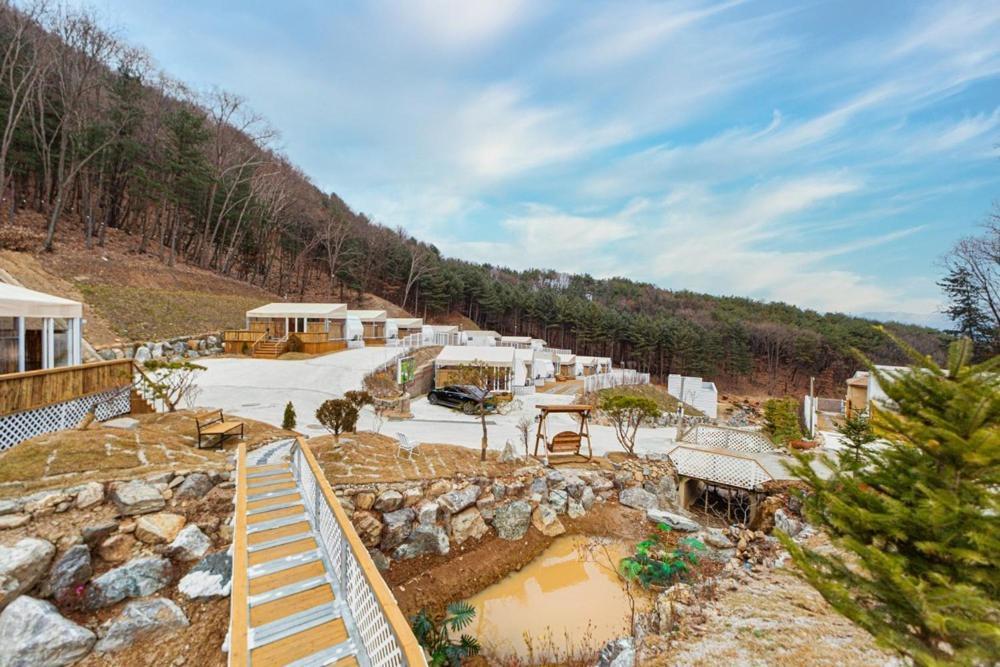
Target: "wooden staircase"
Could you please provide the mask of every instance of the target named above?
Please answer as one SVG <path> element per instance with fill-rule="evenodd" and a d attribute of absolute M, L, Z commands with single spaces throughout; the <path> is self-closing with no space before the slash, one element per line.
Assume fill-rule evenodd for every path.
<path fill-rule="evenodd" d="M 253 357 L 257 358 L 276 359 L 288 350 L 288 341 L 286 337 L 282 339 L 274 340 L 267 339 L 259 341 L 253 348 Z"/>

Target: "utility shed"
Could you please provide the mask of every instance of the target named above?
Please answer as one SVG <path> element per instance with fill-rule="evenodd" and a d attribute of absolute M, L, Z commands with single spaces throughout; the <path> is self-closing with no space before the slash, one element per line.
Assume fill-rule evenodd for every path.
<path fill-rule="evenodd" d="M 491 391 L 510 391 L 514 376 L 515 361 L 513 348 L 485 346 L 467 346 L 449 345 L 444 347 L 435 360 L 435 372 L 434 383 L 435 387 L 464 384 L 462 376 L 464 369 L 476 365 L 482 365 L 491 369 Z"/>
<path fill-rule="evenodd" d="M 76 365 L 81 363 L 81 349 L 83 317 L 82 303 L 17 286 L 0 282 L 0 374 Z"/>

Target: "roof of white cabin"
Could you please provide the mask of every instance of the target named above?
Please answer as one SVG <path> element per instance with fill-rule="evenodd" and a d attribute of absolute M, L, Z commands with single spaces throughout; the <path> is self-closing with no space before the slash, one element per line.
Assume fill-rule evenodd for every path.
<path fill-rule="evenodd" d="M 451 333 L 458 332 L 458 325 L 433 325 L 428 325 L 431 329 L 437 333 Z"/>
<path fill-rule="evenodd" d="M 9 317 L 31 317 L 78 318 L 82 317 L 82 304 L 79 302 L 13 285 L 0 282 L 0 316 Z"/>
<path fill-rule="evenodd" d="M 422 327 L 423 323 L 423 318 L 388 318 L 387 321 L 395 324 L 401 328 L 415 328 Z"/>
<path fill-rule="evenodd" d="M 533 339 L 529 336 L 501 336 L 501 342 L 522 343 L 529 344 Z"/>
<path fill-rule="evenodd" d="M 577 362 L 585 365 L 595 365 L 599 363 L 599 358 L 595 356 L 589 356 L 579 355 L 575 358 Z"/>
<path fill-rule="evenodd" d="M 470 364 L 477 362 L 492 366 L 513 366 L 515 348 L 487 346 L 454 346 L 450 345 L 444 347 L 435 360 L 436 365 L 445 365 L 449 366 Z"/>
<path fill-rule="evenodd" d="M 307 303 L 285 302 L 273 302 L 245 312 L 248 318 L 264 318 L 283 317 L 306 318 L 337 319 L 343 319 L 347 317 L 348 311 L 346 304 L 330 303 Z"/>
<path fill-rule="evenodd" d="M 560 353 L 557 356 L 560 363 L 575 363 L 577 359 L 576 355 L 571 353 L 566 354 Z"/>
<path fill-rule="evenodd" d="M 467 330 L 465 332 L 467 336 L 474 337 L 481 337 L 502 338 L 498 332 L 490 330 Z"/>
<path fill-rule="evenodd" d="M 350 317 L 356 318 L 363 321 L 376 322 L 382 322 L 386 320 L 387 314 L 385 310 L 348 310 L 346 314 Z"/>

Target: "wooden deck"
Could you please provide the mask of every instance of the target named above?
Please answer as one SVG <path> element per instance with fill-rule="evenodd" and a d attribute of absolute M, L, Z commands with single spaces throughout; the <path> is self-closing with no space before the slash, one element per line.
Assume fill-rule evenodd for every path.
<path fill-rule="evenodd" d="M 327 566 L 320 540 L 306 514 L 301 496 L 287 463 L 247 467 L 245 447 L 241 446 L 237 485 L 236 528 L 234 539 L 233 596 L 229 665 L 276 666 L 295 664 L 358 665 L 359 642 L 349 632 L 353 625 L 349 608 L 338 599 L 338 586 Z"/>

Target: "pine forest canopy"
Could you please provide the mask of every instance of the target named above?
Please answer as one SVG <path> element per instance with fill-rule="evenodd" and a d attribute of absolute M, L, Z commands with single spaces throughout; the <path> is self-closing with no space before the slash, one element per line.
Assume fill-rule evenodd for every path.
<path fill-rule="evenodd" d="M 9 222 L 18 209 L 38 211 L 48 222 L 43 246 L 49 251 L 81 232 L 87 247 L 104 245 L 109 229 L 129 236 L 136 252 L 154 255 L 169 265 L 181 260 L 294 298 L 334 298 L 342 302 L 349 293 L 374 293 L 426 318 L 457 313 L 505 334 L 537 336 L 582 354 L 599 354 L 655 375 L 679 373 L 709 377 L 729 388 L 755 384 L 773 394 L 803 387 L 814 374 L 832 391 L 857 367 L 849 349 L 857 348 L 879 363 L 900 363 L 899 351 L 873 329 L 870 321 L 839 314 L 822 314 L 784 304 L 673 291 L 623 278 L 599 279 L 544 270 L 518 271 L 443 257 L 436 248 L 354 212 L 337 194 L 324 194 L 274 147 L 277 133 L 239 97 L 219 90 L 199 96 L 154 68 L 144 53 L 103 30 L 88 11 L 42 3 L 0 7 L 0 122 L 0 174 Z M 939 354 L 947 341 L 938 331 L 893 323 L 892 330 L 922 352 Z"/>

